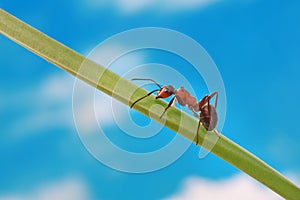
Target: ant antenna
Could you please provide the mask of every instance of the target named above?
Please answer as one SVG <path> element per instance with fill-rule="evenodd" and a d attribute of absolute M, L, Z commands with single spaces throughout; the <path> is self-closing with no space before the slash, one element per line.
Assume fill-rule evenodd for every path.
<path fill-rule="evenodd" d="M 157 82 L 152 79 L 144 78 L 135 78 L 131 79 L 132 81 L 137 80 L 146 80 L 151 81 L 155 84 L 161 89 L 161 87 Z"/>

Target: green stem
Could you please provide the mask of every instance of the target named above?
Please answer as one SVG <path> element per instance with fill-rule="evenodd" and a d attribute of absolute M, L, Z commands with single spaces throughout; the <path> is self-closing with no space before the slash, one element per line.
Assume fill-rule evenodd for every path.
<path fill-rule="evenodd" d="M 114 73 L 97 64 L 51 38 L 28 25 L 1 9 L 0 10 L 0 32 L 4 35 L 57 66 L 111 96 L 128 105 L 135 99 L 148 93 L 134 84 L 120 77 Z M 262 183 L 286 199 L 300 199 L 300 189 L 294 184 L 278 172 L 264 162 L 224 136 L 217 137 L 215 132 L 206 132 L 202 126 L 199 132 L 199 142 L 204 148 L 211 149 L 211 152 L 238 168 Z M 191 141 L 195 141 L 195 132 L 197 125 L 197 121 L 192 117 L 175 108 L 171 108 L 166 114 L 166 121 L 162 122 L 159 118 L 161 110 L 150 110 L 151 105 L 160 104 L 166 107 L 166 102 L 162 101 L 157 101 L 152 95 L 152 98 L 147 98 L 141 103 L 135 105 L 134 109 L 147 116 L 150 116 L 155 120 L 185 137 Z M 129 96 L 127 91 L 135 91 L 133 95 Z M 117 84 L 119 88 L 116 91 L 115 87 Z"/>

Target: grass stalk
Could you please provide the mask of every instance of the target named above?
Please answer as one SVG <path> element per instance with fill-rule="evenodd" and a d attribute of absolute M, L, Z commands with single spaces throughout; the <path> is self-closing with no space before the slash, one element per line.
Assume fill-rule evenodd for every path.
<path fill-rule="evenodd" d="M 133 100 L 146 94 L 145 90 L 140 88 L 131 82 L 121 77 L 102 66 L 88 59 L 83 56 L 23 22 L 0 8 L 0 33 L 4 35 L 12 40 L 65 71 L 73 75 L 86 82 L 92 86 L 126 104 L 129 105 Z M 211 152 L 249 175 L 265 185 L 286 199 L 300 199 L 300 189 L 293 183 L 277 171 L 251 153 L 229 139 L 222 135 L 218 140 L 216 144 L 214 139 L 216 132 L 206 132 L 202 126 L 199 131 L 199 144 L 208 149 L 212 144 L 214 146 Z M 147 116 L 149 116 L 160 123 L 191 141 L 195 141 L 195 132 L 197 125 L 197 120 L 175 108 L 171 108 L 167 113 L 164 124 L 159 118 L 162 110 L 149 110 L 155 104 L 160 104 L 166 107 L 166 102 L 160 100 L 158 101 L 153 97 L 147 98 L 141 103 L 135 105 L 134 109 Z M 135 91 L 132 96 L 128 96 L 128 91 Z M 113 90 L 117 84 L 120 88 L 117 90 Z M 80 69 L 83 63 L 85 67 Z"/>

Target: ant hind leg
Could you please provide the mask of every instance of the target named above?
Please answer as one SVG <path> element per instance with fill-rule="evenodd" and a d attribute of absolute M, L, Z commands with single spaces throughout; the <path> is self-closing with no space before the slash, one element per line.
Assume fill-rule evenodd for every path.
<path fill-rule="evenodd" d="M 192 110 L 193 115 L 198 118 L 200 117 L 199 114 Z"/>
<path fill-rule="evenodd" d="M 221 137 L 221 133 L 216 129 L 215 128 L 215 132 L 220 139 Z"/>
<path fill-rule="evenodd" d="M 218 92 L 216 91 L 214 92 L 208 97 L 208 101 L 214 97 L 215 95 L 216 97 L 215 98 L 214 107 L 217 108 L 218 96 Z"/>

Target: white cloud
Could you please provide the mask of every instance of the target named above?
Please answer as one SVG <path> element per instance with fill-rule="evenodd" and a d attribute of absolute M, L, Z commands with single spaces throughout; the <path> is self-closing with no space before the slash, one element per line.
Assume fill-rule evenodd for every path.
<path fill-rule="evenodd" d="M 41 95 L 44 99 L 42 100 L 46 100 L 48 99 L 52 101 L 56 101 L 55 103 L 58 101 L 63 100 L 70 99 L 70 96 L 72 93 L 74 78 L 69 75 L 56 75 L 54 76 L 53 76 L 46 78 L 40 87 L 38 93 L 39 91 Z"/>
<path fill-rule="evenodd" d="M 75 122 L 73 118 L 73 112 L 80 112 L 79 116 L 80 124 L 85 126 L 85 130 L 93 131 L 97 130 L 98 126 L 97 122 L 90 120 L 93 117 L 97 119 L 102 125 L 108 125 L 113 123 L 113 116 L 111 110 L 111 97 L 96 90 L 89 85 L 79 80 L 77 80 L 82 87 L 75 87 L 77 96 L 74 96 L 76 104 L 74 106 L 74 111 L 72 108 L 72 101 L 74 81 L 75 79 L 66 75 L 55 75 L 50 77 L 49 77 L 35 90 L 35 94 L 28 93 L 28 99 L 32 99 L 28 106 L 33 107 L 32 112 L 27 115 L 18 122 L 18 126 L 14 126 L 14 132 L 19 132 L 20 127 L 22 127 L 22 133 L 27 134 L 31 132 L 38 132 L 41 130 L 53 127 L 60 127 L 75 128 Z M 92 91 L 92 95 L 90 95 L 90 91 Z"/>
<path fill-rule="evenodd" d="M 111 125 L 114 121 L 112 113 L 112 107 L 111 103 L 112 99 L 111 97 L 101 92 L 96 90 L 90 86 L 81 81 L 78 83 L 76 83 L 74 96 L 73 107 L 74 121 L 77 125 L 77 129 L 79 125 L 81 130 L 85 130 L 82 132 L 91 133 L 98 130 L 98 122 L 102 125 Z"/>
<path fill-rule="evenodd" d="M 221 180 L 210 180 L 202 178 L 196 177 L 190 177 L 185 180 L 182 189 L 178 193 L 171 196 L 164 200 L 196 200 L 200 199 L 205 200 L 218 199 L 227 200 L 241 200 L 239 199 L 248 200 L 259 199 L 270 200 L 281 199 L 277 194 L 266 188 L 248 176 L 243 174 L 240 174 L 229 178 Z"/>
<path fill-rule="evenodd" d="M 202 8 L 209 5 L 213 4 L 219 1 L 220 0 L 164 0 L 165 4 L 169 9 L 174 10 L 174 9 L 179 11 L 182 10 L 188 10 L 193 9 Z M 159 2 L 158 0 L 157 2 Z"/>
<path fill-rule="evenodd" d="M 108 68 L 112 71 L 122 76 L 132 69 L 134 67 L 145 63 L 145 55 L 144 53 L 140 51 L 136 51 L 135 47 L 130 46 L 128 39 L 124 39 L 120 42 L 120 37 L 112 37 L 103 43 L 99 45 L 94 49 L 92 51 L 88 56 L 88 58 L 94 61 L 99 64 Z M 126 43 L 127 44 L 122 44 L 122 43 Z M 118 41 L 113 41 L 116 40 Z"/>
<path fill-rule="evenodd" d="M 9 194 L 4 196 L 0 196 L 0 200 L 85 200 L 90 199 L 90 195 L 87 186 L 81 179 L 72 177 L 66 179 L 55 182 L 49 183 L 39 186 L 32 191 L 28 193 L 24 194 Z"/>
<path fill-rule="evenodd" d="M 15 93 L 11 94 L 12 99 L 19 101 L 18 95 L 22 97 L 22 104 L 17 104 L 13 103 L 9 106 L 13 107 L 17 105 L 20 110 L 25 110 L 25 112 L 16 117 L 15 121 L 12 122 L 10 131 L 14 135 L 19 137 L 23 137 L 31 133 L 36 133 L 43 130 L 53 127 L 70 127 L 70 124 L 73 123 L 71 109 L 72 102 L 72 98 L 73 80 L 71 76 L 63 75 L 54 75 L 46 78 L 35 86 L 27 87 L 20 91 L 16 91 Z M 9 102 L 6 103 L 10 104 Z"/>
<path fill-rule="evenodd" d="M 293 171 L 289 171 L 285 173 L 286 177 L 294 183 L 299 187 L 300 187 L 300 175 L 299 171 L 297 172 Z"/>
<path fill-rule="evenodd" d="M 219 1 L 221 0 L 119 0 L 113 1 L 105 0 L 107 1 L 99 0 L 89 0 L 85 2 L 88 2 L 93 8 L 97 7 L 100 8 L 111 7 L 116 9 L 122 13 L 125 14 L 132 14 L 143 11 L 148 10 L 168 12 L 173 11 L 179 12 L 188 11 L 194 9 L 199 9 Z"/>

